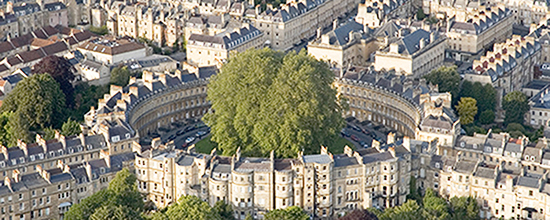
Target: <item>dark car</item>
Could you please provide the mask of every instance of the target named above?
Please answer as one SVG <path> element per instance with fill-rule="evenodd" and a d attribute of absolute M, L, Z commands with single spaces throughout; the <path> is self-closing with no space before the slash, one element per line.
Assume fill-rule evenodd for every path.
<path fill-rule="evenodd" d="M 180 130 L 176 133 L 178 136 L 182 135 L 186 132 L 183 128 L 182 130 Z"/>
<path fill-rule="evenodd" d="M 359 142 L 360 141 L 358 137 L 354 135 L 351 135 L 351 139 L 354 141 Z"/>
<path fill-rule="evenodd" d="M 170 135 L 167 139 L 167 141 L 171 141 L 175 139 L 176 138 L 176 134 L 174 134 Z"/>
<path fill-rule="evenodd" d="M 347 131 L 346 129 L 342 129 L 341 134 L 342 136 L 349 137 L 350 135 Z"/>
<path fill-rule="evenodd" d="M 189 126 L 185 128 L 185 132 L 189 132 L 195 129 L 195 127 L 193 126 Z"/>
<path fill-rule="evenodd" d="M 369 147 L 368 146 L 368 145 L 365 141 L 361 141 L 360 140 L 359 145 L 365 148 Z"/>

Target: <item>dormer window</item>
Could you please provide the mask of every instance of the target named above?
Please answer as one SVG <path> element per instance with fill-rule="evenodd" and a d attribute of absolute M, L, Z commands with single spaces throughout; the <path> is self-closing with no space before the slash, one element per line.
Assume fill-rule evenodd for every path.
<path fill-rule="evenodd" d="M 87 149 L 90 150 L 92 149 L 92 145 L 87 145 Z"/>
<path fill-rule="evenodd" d="M 44 154 L 43 153 L 39 153 L 38 157 L 39 155 L 39 159 L 44 159 Z"/>
<path fill-rule="evenodd" d="M 463 147 L 465 147 L 465 142 L 463 140 L 461 143 L 460 141 L 460 146 Z"/>
<path fill-rule="evenodd" d="M 74 153 L 74 149 L 72 147 L 70 150 L 69 148 L 69 153 Z"/>
<path fill-rule="evenodd" d="M 24 163 L 25 161 L 26 160 L 22 157 L 20 158 L 19 159 L 20 163 Z"/>
<path fill-rule="evenodd" d="M 105 173 L 105 168 L 100 168 L 100 172 L 101 174 Z"/>
<path fill-rule="evenodd" d="M 78 146 L 78 148 L 77 148 L 79 152 L 83 150 L 82 146 Z"/>
<path fill-rule="evenodd" d="M 103 147 L 106 145 L 104 144 L 106 143 L 102 142 L 99 144 Z"/>
<path fill-rule="evenodd" d="M 127 139 L 131 137 L 130 133 L 126 133 L 126 137 Z"/>
<path fill-rule="evenodd" d="M 16 165 L 17 163 L 15 159 L 11 159 L 11 161 L 12 165 Z"/>
<path fill-rule="evenodd" d="M 60 156 L 63 155 L 63 150 L 59 149 L 61 150 L 58 150 L 58 153 Z"/>
<path fill-rule="evenodd" d="M 5 167 L 5 162 L 4 161 L 0 161 L 0 167 Z"/>
<path fill-rule="evenodd" d="M 31 155 L 30 158 L 31 161 L 34 161 L 35 160 L 35 156 L 33 155 Z"/>

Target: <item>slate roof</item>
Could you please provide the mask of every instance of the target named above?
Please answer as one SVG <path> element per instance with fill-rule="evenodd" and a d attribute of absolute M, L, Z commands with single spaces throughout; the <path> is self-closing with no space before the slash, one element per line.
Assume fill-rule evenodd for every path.
<path fill-rule="evenodd" d="M 141 44 L 136 42 L 123 39 L 118 40 L 114 41 L 100 38 L 89 41 L 78 47 L 81 49 L 110 55 L 116 55 L 121 54 L 132 51 L 143 49 L 146 47 Z"/>
<path fill-rule="evenodd" d="M 311 163 L 324 164 L 328 164 L 332 162 L 332 160 L 329 155 L 323 154 L 319 154 L 317 155 L 304 155 L 303 158 L 304 163 Z"/>
<path fill-rule="evenodd" d="M 214 36 L 198 34 L 193 34 L 189 37 L 188 44 L 207 45 L 213 45 L 210 47 L 215 47 L 220 46 L 224 49 L 230 50 L 243 44 L 248 42 L 253 39 L 254 39 L 262 34 L 258 29 L 251 25 L 248 27 L 244 27 L 239 29 L 239 31 L 225 32 Z"/>

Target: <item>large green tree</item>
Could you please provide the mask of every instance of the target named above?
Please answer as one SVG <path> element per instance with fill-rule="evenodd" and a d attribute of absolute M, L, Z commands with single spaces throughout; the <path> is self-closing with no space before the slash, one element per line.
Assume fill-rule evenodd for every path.
<path fill-rule="evenodd" d="M 474 98 L 466 97 L 462 97 L 458 103 L 456 107 L 457 110 L 460 118 L 461 123 L 465 125 L 473 123 L 475 115 L 477 114 L 477 102 Z"/>
<path fill-rule="evenodd" d="M 221 201 L 216 202 L 213 208 L 215 212 L 217 212 L 223 220 L 234 220 L 233 210 L 231 206 L 223 201 L 224 200 L 219 200 Z"/>
<path fill-rule="evenodd" d="M 300 207 L 296 206 L 292 206 L 285 209 L 278 209 L 270 211 L 264 215 L 264 219 L 267 220 L 279 220 L 283 219 L 288 220 L 307 220 L 309 219 L 309 215 Z"/>
<path fill-rule="evenodd" d="M 153 220 L 223 220 L 222 216 L 212 207 L 208 203 L 203 201 L 199 198 L 195 196 L 184 196 L 179 199 L 177 203 L 170 206 L 164 211 L 159 212 L 155 213 L 152 217 Z"/>
<path fill-rule="evenodd" d="M 439 92 L 448 92 L 452 94 L 453 98 L 457 98 L 459 94 L 460 90 L 460 82 L 461 78 L 457 71 L 455 66 L 448 67 L 444 66 L 434 70 L 430 73 L 423 77 L 430 83 L 438 85 Z"/>
<path fill-rule="evenodd" d="M 2 112 L 4 113 L 0 113 L 0 145 L 7 146 L 8 146 L 12 139 L 11 138 L 11 137 L 8 124 L 9 124 L 9 120 L 11 113 L 9 112 Z"/>
<path fill-rule="evenodd" d="M 111 70 L 110 77 L 110 82 L 111 84 L 124 87 L 124 86 L 128 85 L 130 77 L 132 76 L 132 72 L 125 66 L 123 67 L 116 67 Z"/>
<path fill-rule="evenodd" d="M 378 216 L 380 220 L 393 220 L 397 219 L 404 220 L 423 220 L 422 212 L 421 208 L 415 200 L 409 200 L 402 205 L 386 209 L 380 216 Z"/>
<path fill-rule="evenodd" d="M 459 97 L 471 97 L 476 99 L 478 108 L 478 114 L 481 118 L 481 114 L 486 111 L 494 111 L 496 106 L 496 97 L 497 93 L 491 84 L 486 84 L 484 85 L 479 82 L 473 83 L 469 81 L 464 81 L 461 88 L 460 92 Z"/>
<path fill-rule="evenodd" d="M 452 215 L 452 219 L 455 220 L 462 220 L 466 219 L 471 220 L 476 220 L 480 219 L 479 214 L 479 206 L 475 198 L 473 197 L 454 197 L 450 199 L 450 203 Z"/>
<path fill-rule="evenodd" d="M 438 196 L 436 192 L 432 188 L 428 188 L 423 198 L 422 203 L 423 207 L 422 212 L 424 219 L 431 220 L 444 220 L 449 219 L 450 216 L 447 202 L 442 198 Z"/>
<path fill-rule="evenodd" d="M 12 116 L 18 119 L 18 123 L 10 120 L 10 124 L 16 126 L 11 128 L 19 131 L 27 127 L 32 130 L 37 130 L 52 126 L 57 128 L 61 127 L 62 122 L 65 121 L 63 112 L 65 107 L 65 97 L 58 84 L 49 74 L 37 74 L 22 80 L 6 98 L 0 108 L 0 112 L 15 112 Z"/>
<path fill-rule="evenodd" d="M 72 107 L 74 103 L 73 101 L 74 99 L 74 88 L 72 82 L 76 79 L 74 74 L 76 71 L 72 64 L 65 58 L 59 56 L 51 55 L 44 58 L 39 62 L 33 66 L 33 74 L 41 74 L 46 73 L 50 75 L 58 82 L 61 89 L 65 95 L 66 101 L 67 106 Z"/>
<path fill-rule="evenodd" d="M 115 178 L 109 183 L 109 187 L 98 192 L 82 200 L 81 203 L 73 205 L 68 212 L 64 214 L 64 219 L 71 220 L 104 219 L 120 220 L 125 219 L 141 219 L 141 213 L 144 209 L 143 199 L 141 195 L 137 190 L 136 179 L 135 175 L 125 168 L 116 174 Z"/>
<path fill-rule="evenodd" d="M 336 90 L 331 85 L 335 77 L 325 63 L 318 61 L 303 51 L 297 54 L 293 52 L 285 54 L 267 49 L 261 50 L 251 50 L 241 53 L 230 59 L 228 63 L 224 65 L 219 74 L 213 77 L 209 85 L 208 98 L 212 103 L 212 111 L 205 115 L 203 119 L 212 129 L 212 140 L 218 143 L 220 150 L 226 155 L 234 154 L 239 146 L 245 156 L 267 156 L 274 149 L 278 157 L 289 157 L 296 156 L 300 150 L 304 150 L 306 154 L 317 152 L 321 145 L 329 145 L 336 140 L 338 133 L 344 124 L 342 113 L 345 106 L 336 96 Z"/>
<path fill-rule="evenodd" d="M 529 111 L 529 107 L 528 100 L 525 94 L 519 91 L 515 91 L 505 95 L 502 104 L 503 108 L 505 111 L 505 124 L 512 123 L 516 123 L 523 124 L 524 120 L 524 115 Z"/>
<path fill-rule="evenodd" d="M 70 118 L 65 122 L 64 122 L 62 126 L 61 133 L 62 135 L 67 136 L 77 135 L 81 133 L 82 133 L 82 131 L 79 123 Z"/>

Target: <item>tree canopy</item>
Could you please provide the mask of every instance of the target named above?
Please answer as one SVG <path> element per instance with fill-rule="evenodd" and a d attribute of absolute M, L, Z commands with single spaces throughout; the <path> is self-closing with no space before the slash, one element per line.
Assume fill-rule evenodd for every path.
<path fill-rule="evenodd" d="M 40 74 L 45 73 L 49 74 L 58 82 L 61 89 L 65 95 L 66 101 L 67 106 L 72 107 L 73 105 L 74 88 L 72 84 L 75 78 L 74 72 L 76 71 L 72 65 L 66 58 L 53 55 L 51 55 L 44 58 L 39 62 L 33 66 L 33 74 Z"/>
<path fill-rule="evenodd" d="M 512 123 L 516 123 L 523 124 L 524 120 L 524 115 L 529 111 L 529 107 L 528 100 L 525 94 L 519 91 L 515 91 L 505 95 L 502 104 L 503 108 L 505 111 L 505 124 Z"/>
<path fill-rule="evenodd" d="M 281 219 L 290 220 L 307 220 L 309 219 L 309 215 L 300 207 L 296 206 L 292 206 L 285 209 L 278 209 L 270 211 L 264 215 L 264 219 L 267 220 L 283 220 Z"/>
<path fill-rule="evenodd" d="M 455 66 L 449 67 L 443 66 L 434 70 L 430 73 L 423 77 L 430 83 L 438 85 L 439 92 L 450 92 L 453 98 L 457 98 L 459 94 L 460 90 L 460 82 L 461 78 L 457 71 Z M 421 9 L 418 10 L 421 12 Z"/>
<path fill-rule="evenodd" d="M 64 122 L 62 126 L 61 133 L 62 135 L 67 136 L 77 135 L 81 133 L 82 133 L 82 131 L 79 123 L 70 118 L 65 122 Z"/>
<path fill-rule="evenodd" d="M 165 210 L 156 213 L 152 216 L 152 220 L 219 220 L 228 219 L 222 217 L 217 211 L 206 202 L 195 196 L 186 195 L 180 198 L 177 203 L 170 206 Z"/>
<path fill-rule="evenodd" d="M 111 70 L 110 77 L 110 82 L 111 84 L 124 87 L 124 86 L 128 85 L 129 80 L 132 75 L 131 71 L 125 66 L 123 67 L 116 67 Z"/>
<path fill-rule="evenodd" d="M 369 211 L 377 216 L 381 220 L 407 219 L 412 220 L 462 220 L 466 219 L 471 220 L 476 220 L 480 219 L 479 214 L 479 208 L 476 200 L 472 197 L 453 197 L 448 202 L 437 194 L 433 189 L 429 188 L 426 191 L 420 202 L 413 200 L 407 200 L 404 205 L 388 208 L 383 211 L 374 208 L 370 208 Z"/>
<path fill-rule="evenodd" d="M 335 78 L 326 63 L 318 61 L 303 51 L 297 54 L 293 52 L 285 54 L 267 49 L 261 50 L 251 50 L 241 53 L 230 59 L 228 63 L 223 66 L 220 73 L 213 77 L 209 85 L 208 98 L 212 103 L 213 110 L 205 115 L 203 119 L 212 129 L 212 140 L 218 143 L 219 149 L 226 155 L 234 154 L 240 145 L 242 154 L 249 156 L 267 156 L 273 149 L 278 157 L 290 157 L 295 156 L 303 149 L 305 154 L 317 152 L 321 145 L 329 145 L 338 138 L 338 133 L 344 125 L 342 113 L 346 105 L 336 97 L 336 90 L 330 86 Z"/>
<path fill-rule="evenodd" d="M 23 138 L 24 134 L 17 134 L 21 132 L 28 134 L 30 130 L 37 130 L 52 126 L 59 127 L 64 120 L 65 97 L 58 84 L 49 74 L 37 74 L 22 80 L 6 98 L 0 108 L 0 112 L 14 112 L 9 119 L 10 128 L 14 131 L 13 133 L 18 137 L 12 136 L 12 138 L 20 138 L 28 141 L 29 137 Z"/>
<path fill-rule="evenodd" d="M 457 110 L 460 118 L 461 123 L 465 125 L 473 123 L 475 115 L 477 114 L 477 102 L 474 98 L 466 97 L 462 97 L 458 103 L 456 107 Z"/>
<path fill-rule="evenodd" d="M 479 82 L 473 83 L 469 81 L 463 81 L 459 96 L 462 97 L 470 97 L 474 98 L 477 102 L 478 110 L 478 114 L 481 118 L 481 113 L 489 110 L 494 112 L 496 105 L 496 95 L 497 95 L 496 91 L 491 84 L 486 84 L 484 85 Z"/>
<path fill-rule="evenodd" d="M 115 220 L 132 219 L 142 219 L 141 214 L 144 207 L 143 199 L 141 195 L 137 190 L 135 175 L 131 173 L 128 169 L 125 168 L 116 174 L 116 177 L 109 183 L 109 187 L 98 192 L 84 199 L 79 203 L 72 206 L 68 212 L 64 214 L 64 219 L 70 220 L 105 219 Z"/>

